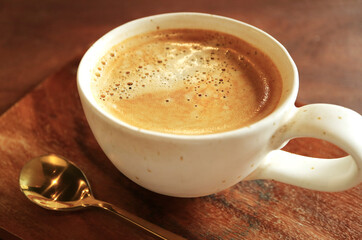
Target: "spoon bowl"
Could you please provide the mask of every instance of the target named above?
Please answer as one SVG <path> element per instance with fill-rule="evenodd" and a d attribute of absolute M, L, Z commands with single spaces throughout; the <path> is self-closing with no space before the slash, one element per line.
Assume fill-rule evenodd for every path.
<path fill-rule="evenodd" d="M 19 181 L 21 190 L 29 200 L 44 208 L 54 210 L 75 210 L 87 206 L 81 202 L 88 197 L 92 197 L 91 189 L 85 174 L 71 162 L 57 155 L 42 156 L 44 157 L 35 158 L 25 164 L 21 171 Z"/>
<path fill-rule="evenodd" d="M 21 190 L 29 200 L 46 209 L 64 211 L 81 209 L 85 207 L 98 207 L 111 212 L 149 232 L 162 239 L 185 239 L 177 235 L 149 222 L 111 204 L 95 199 L 93 195 L 88 181 L 85 175 L 75 164 L 60 156 L 53 154 L 42 156 L 31 160 L 25 164 L 20 173 L 19 182 Z"/>

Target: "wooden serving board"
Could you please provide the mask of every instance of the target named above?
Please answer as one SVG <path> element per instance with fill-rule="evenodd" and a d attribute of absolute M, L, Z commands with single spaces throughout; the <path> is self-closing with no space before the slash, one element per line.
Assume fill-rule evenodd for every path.
<path fill-rule="evenodd" d="M 106 157 L 95 140 L 85 118 L 76 89 L 76 72 L 78 64 L 78 59 L 71 62 L 57 73 L 50 77 L 0 117 L 0 238 L 18 237 L 25 239 L 154 239 L 152 236 L 112 214 L 98 209 L 91 209 L 73 212 L 57 212 L 43 209 L 30 202 L 19 190 L 18 177 L 22 166 L 31 158 L 50 153 L 54 153 L 65 156 L 77 164 L 87 175 L 96 198 L 112 203 L 164 228 L 190 239 L 362 239 L 361 185 L 344 192 L 334 193 L 327 193 L 308 190 L 272 181 L 262 180 L 242 182 L 222 192 L 202 198 L 176 198 L 160 195 L 146 190 L 132 182 L 119 172 Z M 344 156 L 344 152 L 335 146 L 323 141 L 305 138 L 291 141 L 284 149 L 305 155 L 330 158 Z"/>

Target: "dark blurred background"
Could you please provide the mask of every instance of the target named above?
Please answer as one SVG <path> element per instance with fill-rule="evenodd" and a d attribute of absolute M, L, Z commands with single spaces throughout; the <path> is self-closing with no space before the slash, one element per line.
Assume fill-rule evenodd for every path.
<path fill-rule="evenodd" d="M 98 1 L 70 0 L 50 0 L 46 1 L 32 0 L 0 0 L 0 114 L 4 112 L 38 84 L 71 60 L 81 56 L 92 43 L 108 31 L 128 21 L 142 17 L 161 13 L 187 11 L 211 13 L 226 16 L 249 23 L 271 34 L 285 46 L 297 64 L 300 76 L 300 89 L 298 101 L 302 103 L 312 103 L 321 102 L 338 104 L 362 113 L 362 0 L 303 0 L 299 1 L 283 0 L 235 0 L 225 1 L 203 0 L 184 0 L 180 1 L 164 0 L 123 0 L 118 1 L 106 0 Z"/>

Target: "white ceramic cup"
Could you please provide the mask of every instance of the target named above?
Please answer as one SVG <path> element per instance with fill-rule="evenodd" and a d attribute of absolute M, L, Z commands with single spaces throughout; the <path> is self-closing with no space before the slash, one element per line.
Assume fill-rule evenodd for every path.
<path fill-rule="evenodd" d="M 284 47 L 270 35 L 248 24 L 228 18 L 208 14 L 192 13 L 170 13 L 143 18 L 125 24 L 109 32 L 96 42 L 86 53 L 80 63 L 77 76 L 79 93 L 86 117 L 97 141 L 107 156 L 121 172 L 136 183 L 152 191 L 167 195 L 182 197 L 194 197 L 207 195 L 221 191 L 245 179 L 271 179 L 306 188 L 323 191 L 340 191 L 348 189 L 360 183 L 362 178 L 361 170 L 362 162 L 362 118 L 360 114 L 340 106 L 325 104 L 313 104 L 298 108 L 294 106 L 298 89 L 298 73 L 294 62 Z M 279 105 L 270 115 L 249 126 L 227 132 L 205 135 L 179 135 L 156 132 L 142 129 L 132 126 L 114 117 L 97 105 L 90 88 L 91 73 L 97 61 L 113 46 L 121 41 L 138 34 L 156 30 L 158 28 L 162 29 L 175 28 L 190 28 L 214 30 L 237 36 L 257 47 L 272 59 L 281 73 L 283 84 L 282 96 Z M 351 155 L 336 159 L 322 159 L 305 157 L 279 150 L 289 140 L 298 137 L 313 137 L 326 140 L 337 145 Z"/>

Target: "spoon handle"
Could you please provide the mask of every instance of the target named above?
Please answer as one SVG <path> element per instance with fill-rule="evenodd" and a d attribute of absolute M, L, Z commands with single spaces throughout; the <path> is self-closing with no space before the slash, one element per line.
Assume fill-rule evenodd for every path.
<path fill-rule="evenodd" d="M 186 240 L 186 239 L 160 227 L 147 221 L 132 214 L 123 209 L 121 209 L 113 205 L 103 201 L 95 200 L 95 201 L 92 205 L 92 206 L 99 207 L 103 209 L 111 212 L 136 225 L 145 230 L 160 238 L 160 239 L 169 240 Z"/>

